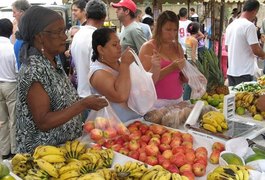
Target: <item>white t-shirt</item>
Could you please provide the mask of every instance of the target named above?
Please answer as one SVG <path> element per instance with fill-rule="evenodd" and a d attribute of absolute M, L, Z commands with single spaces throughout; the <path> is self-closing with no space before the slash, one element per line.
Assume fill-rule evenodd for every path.
<path fill-rule="evenodd" d="M 250 74 L 250 75 L 254 75 L 254 63 L 256 58 L 252 51 L 250 45 L 257 44 L 259 43 L 257 36 L 257 33 L 255 25 L 251 22 L 244 18 L 238 18 L 240 19 L 236 19 L 227 27 L 226 32 L 225 45 L 229 46 L 228 47 L 228 69 L 227 74 L 231 76 L 240 76 Z"/>
<path fill-rule="evenodd" d="M 179 20 L 179 24 L 178 37 L 179 42 L 181 45 L 185 54 L 186 50 L 185 44 L 187 36 L 190 36 L 190 33 L 187 32 L 187 29 L 188 25 L 193 21 L 187 20 Z"/>
<path fill-rule="evenodd" d="M 90 68 L 90 64 L 93 50 L 92 49 L 92 35 L 96 28 L 92 26 L 86 25 L 85 26 L 81 26 L 80 30 L 76 33 L 73 39 L 71 46 L 71 53 L 73 60 L 74 61 L 77 73 L 77 85 L 78 83 L 77 91 L 79 95 L 79 96 L 83 98 L 88 96 L 91 95 L 90 88 L 88 84 L 88 75 Z"/>
<path fill-rule="evenodd" d="M 17 80 L 17 71 L 18 73 L 16 59 L 14 52 L 13 45 L 10 40 L 11 39 L 5 38 L 7 37 L 0 36 L 0 57 L 1 61 L 0 72 L 0 81 L 9 82 L 16 82 Z"/>

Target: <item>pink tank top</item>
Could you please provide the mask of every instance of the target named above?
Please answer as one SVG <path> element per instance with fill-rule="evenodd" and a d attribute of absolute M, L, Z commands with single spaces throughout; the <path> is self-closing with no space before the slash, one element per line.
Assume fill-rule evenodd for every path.
<path fill-rule="evenodd" d="M 182 96 L 183 92 L 183 88 L 182 83 L 180 79 L 180 70 L 175 70 L 166 76 L 162 79 L 156 82 L 155 86 L 157 94 L 158 99 L 178 99 Z M 173 62 L 163 59 L 161 59 L 161 68 L 163 68 L 167 66 Z"/>

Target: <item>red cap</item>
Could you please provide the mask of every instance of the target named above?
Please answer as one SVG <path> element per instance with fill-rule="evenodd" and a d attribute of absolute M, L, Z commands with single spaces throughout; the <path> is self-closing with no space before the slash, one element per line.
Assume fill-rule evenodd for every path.
<path fill-rule="evenodd" d="M 137 8 L 135 3 L 131 0 L 121 0 L 121 1 L 117 3 L 113 3 L 111 4 L 114 8 L 125 7 L 129 9 L 130 10 L 135 13 Z"/>

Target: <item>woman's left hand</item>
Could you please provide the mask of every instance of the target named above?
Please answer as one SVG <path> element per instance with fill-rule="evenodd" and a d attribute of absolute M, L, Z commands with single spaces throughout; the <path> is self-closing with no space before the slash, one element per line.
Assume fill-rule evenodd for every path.
<path fill-rule="evenodd" d="M 186 59 L 184 58 L 179 58 L 181 59 L 177 59 L 176 62 L 178 66 L 178 67 L 180 70 L 184 68 L 186 61 Z"/>

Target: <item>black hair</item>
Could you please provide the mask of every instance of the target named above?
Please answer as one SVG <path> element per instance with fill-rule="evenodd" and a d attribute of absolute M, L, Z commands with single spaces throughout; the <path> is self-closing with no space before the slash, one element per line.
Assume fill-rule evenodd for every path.
<path fill-rule="evenodd" d="M 179 16 L 182 17 L 183 17 L 187 16 L 188 13 L 187 8 L 181 8 L 179 11 Z"/>
<path fill-rule="evenodd" d="M 260 5 L 259 1 L 255 0 L 249 0 L 245 1 L 245 2 L 243 6 L 243 9 L 244 13 L 245 11 L 249 12 L 254 10 L 258 10 L 260 6 Z"/>
<path fill-rule="evenodd" d="M 197 34 L 200 28 L 200 24 L 196 22 L 191 22 L 187 27 L 187 32 L 189 32 L 191 34 Z"/>
<path fill-rule="evenodd" d="M 103 1 L 99 0 L 90 0 L 86 5 L 86 15 L 87 19 L 91 18 L 89 19 L 100 20 L 105 19 L 105 18 L 107 14 L 106 4 Z"/>
<path fill-rule="evenodd" d="M 154 25 L 154 20 L 152 18 L 148 17 L 147 17 L 143 19 L 142 22 L 143 23 L 148 24 L 150 26 Z"/>
<path fill-rule="evenodd" d="M 80 9 L 82 11 L 84 11 L 87 3 L 89 1 L 87 0 L 75 0 L 72 5 L 72 6 L 75 5 L 76 5 L 76 7 Z"/>
<path fill-rule="evenodd" d="M 192 6 L 190 9 L 190 11 L 195 12 L 195 10 Z"/>
<path fill-rule="evenodd" d="M 153 13 L 151 7 L 146 7 L 145 9 L 145 13 L 153 17 Z"/>
<path fill-rule="evenodd" d="M 3 18 L 1 19 L 0 20 L 0 36 L 2 36 L 8 38 L 12 35 L 13 30 L 13 26 L 12 22 L 8 19 L 7 18 Z"/>
<path fill-rule="evenodd" d="M 92 47 L 93 51 L 92 58 L 91 58 L 94 63 L 97 59 L 98 61 L 99 55 L 99 51 L 98 53 L 97 47 L 100 45 L 104 47 L 109 40 L 110 40 L 110 36 L 112 33 L 116 33 L 117 32 L 113 29 L 105 27 L 101 28 L 100 28 L 94 31 L 92 35 Z"/>

